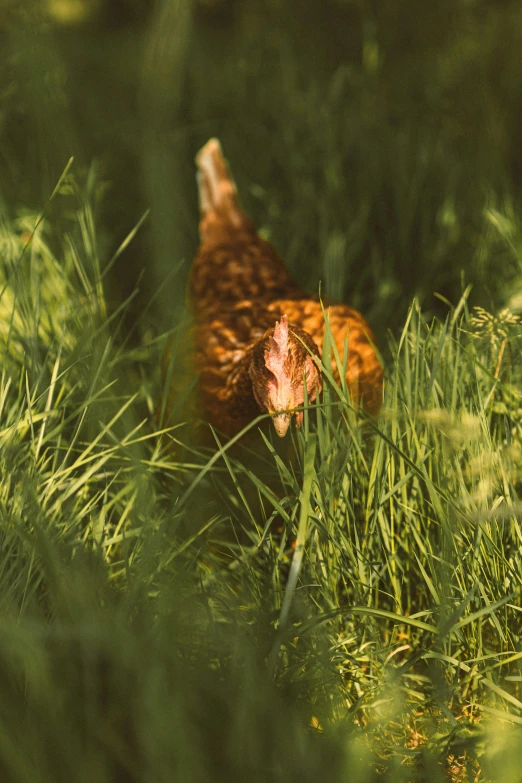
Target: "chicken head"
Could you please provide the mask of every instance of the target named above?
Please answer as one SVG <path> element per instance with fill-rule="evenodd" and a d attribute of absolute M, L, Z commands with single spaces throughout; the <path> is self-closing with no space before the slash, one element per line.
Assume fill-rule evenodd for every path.
<path fill-rule="evenodd" d="M 322 388 L 321 374 L 312 356 L 319 356 L 318 348 L 309 334 L 297 326 L 289 325 L 287 316 L 283 315 L 273 328 L 269 329 L 254 347 L 249 370 L 254 396 L 261 409 L 271 414 L 277 436 L 284 437 L 289 427 L 292 416 L 296 415 L 296 426 L 300 426 L 303 419 L 303 412 L 294 410 L 304 404 L 306 383 L 306 395 L 309 402 L 313 401 Z"/>

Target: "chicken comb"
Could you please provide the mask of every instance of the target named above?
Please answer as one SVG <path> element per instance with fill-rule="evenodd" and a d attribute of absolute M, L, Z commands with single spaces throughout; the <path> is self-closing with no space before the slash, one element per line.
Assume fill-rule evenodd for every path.
<path fill-rule="evenodd" d="M 270 338 L 268 351 L 267 349 L 264 354 L 266 367 L 277 377 L 283 373 L 283 365 L 288 356 L 288 319 L 286 314 L 281 316 L 280 322 L 276 322 L 273 336 Z"/>
<path fill-rule="evenodd" d="M 236 186 L 223 155 L 221 145 L 217 138 L 211 138 L 198 152 L 195 159 L 198 169 L 197 175 L 199 194 L 199 205 L 202 218 L 206 217 L 209 213 L 215 213 L 225 217 L 238 226 L 242 220 L 242 214 L 237 201 L 237 191 Z"/>

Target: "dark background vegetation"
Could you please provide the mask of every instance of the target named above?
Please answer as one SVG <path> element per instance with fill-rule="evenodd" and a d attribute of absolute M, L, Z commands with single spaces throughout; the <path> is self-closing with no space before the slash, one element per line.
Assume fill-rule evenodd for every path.
<path fill-rule="evenodd" d="M 436 291 L 455 303 L 462 290 L 462 280 L 474 284 L 476 301 L 498 303 L 519 271 L 511 259 L 493 251 L 483 210 L 517 204 L 520 195 L 522 162 L 519 140 L 522 131 L 520 50 L 522 43 L 522 13 L 518 3 L 480 0 L 443 0 L 375 2 L 344 0 L 217 0 L 155 3 L 144 0 L 51 0 L 33 5 L 3 1 L 1 81 L 3 96 L 0 130 L 0 195 L 7 210 L 20 203 L 38 208 L 49 196 L 69 157 L 74 154 L 76 172 L 95 162 L 107 187 L 101 216 L 108 246 L 114 248 L 147 209 L 151 210 L 146 226 L 112 272 L 110 295 L 113 305 L 128 296 L 141 276 L 141 294 L 130 317 L 140 310 L 181 258 L 186 262 L 180 274 L 165 288 L 159 317 L 169 326 L 182 298 L 187 269 L 197 245 L 197 213 L 193 156 L 209 136 L 219 136 L 233 167 L 244 206 L 275 243 L 302 284 L 344 298 L 364 310 L 382 338 L 385 329 L 400 324 L 414 294 L 428 310 L 444 311 L 432 294 Z"/>
<path fill-rule="evenodd" d="M 519 524 L 522 451 L 518 309 L 522 309 L 519 220 L 522 182 L 522 6 L 501 0 L 0 0 L 0 580 L 0 780 L 4 783 L 224 781 L 488 782 L 515 783 L 522 767 L 521 629 L 522 537 Z M 324 408 L 283 452 L 256 430 L 242 451 L 195 448 L 184 428 L 172 431 L 168 450 L 156 431 L 161 351 L 168 331 L 183 336 L 186 279 L 198 240 L 194 154 L 209 137 L 218 135 L 235 174 L 243 206 L 284 257 L 299 283 L 361 308 L 375 328 L 386 359 L 386 397 L 381 419 L 361 427 L 340 389 L 328 388 Z M 131 242 L 116 251 L 139 223 Z"/>

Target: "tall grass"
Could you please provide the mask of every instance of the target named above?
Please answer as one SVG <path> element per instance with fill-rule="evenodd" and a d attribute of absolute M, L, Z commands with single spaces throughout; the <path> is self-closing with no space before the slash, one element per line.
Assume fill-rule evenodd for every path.
<path fill-rule="evenodd" d="M 520 484 L 521 480 L 520 265 L 518 110 L 520 9 L 483 2 L 355 4 L 338 0 L 327 4 L 275 2 L 225 6 L 219 22 L 209 9 L 190 15 L 191 3 L 160 3 L 144 35 L 131 29 L 61 31 L 18 16 L 0 32 L 6 55 L 0 64 L 0 608 L 0 779 L 4 781 L 317 781 L 517 781 L 522 761 Z M 213 448 L 198 445 L 193 422 L 182 417 L 164 432 L 157 429 L 162 407 L 160 357 L 167 338 L 183 348 L 186 325 L 178 317 L 197 223 L 192 154 L 212 134 L 221 136 L 247 209 L 282 253 L 301 284 L 358 305 L 378 329 L 386 367 L 384 410 L 375 421 L 353 411 L 346 388 L 330 378 L 330 347 L 322 356 L 325 388 L 320 401 L 306 408 L 304 427 L 281 444 L 264 416 L 231 443 L 203 424 Z M 170 369 L 190 391 L 179 351 Z M 69 165 L 54 189 L 60 169 L 73 152 L 81 162 Z"/>
<path fill-rule="evenodd" d="M 290 452 L 279 449 L 265 416 L 252 427 L 245 451 L 220 439 L 214 451 L 197 450 L 190 442 L 190 426 L 182 424 L 160 436 L 155 425 L 161 335 L 133 348 L 118 330 L 122 312 L 108 313 L 102 285 L 111 260 L 100 251 L 96 219 L 97 190 L 91 178 L 80 188 L 67 171 L 43 215 L 24 214 L 2 223 L 2 381 L 0 398 L 2 673 L 0 761 L 4 780 L 284 780 L 377 780 L 470 780 L 513 781 L 518 773 L 522 715 L 520 629 L 521 537 L 518 492 L 522 459 L 518 320 L 510 314 L 468 310 L 468 288 L 443 321 L 425 319 L 414 301 L 398 340 L 391 339 L 383 411 L 378 421 L 355 415 L 345 388 L 332 382 L 328 348 L 322 358 L 326 388 L 321 400 L 306 410 L 303 430 L 293 432 Z M 67 206 L 57 233 L 46 214 Z"/>

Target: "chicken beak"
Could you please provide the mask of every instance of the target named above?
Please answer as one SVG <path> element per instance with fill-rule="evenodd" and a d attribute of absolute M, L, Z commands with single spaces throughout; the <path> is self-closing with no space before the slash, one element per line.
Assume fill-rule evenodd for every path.
<path fill-rule="evenodd" d="M 290 425 L 292 414 L 290 413 L 276 413 L 278 414 L 272 415 L 272 419 L 276 432 L 279 437 L 283 438 L 286 434 Z"/>

